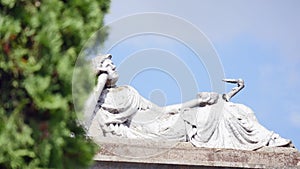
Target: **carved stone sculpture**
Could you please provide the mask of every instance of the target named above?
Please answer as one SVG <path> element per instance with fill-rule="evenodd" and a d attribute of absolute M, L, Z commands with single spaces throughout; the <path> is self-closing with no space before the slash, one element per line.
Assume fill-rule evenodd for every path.
<path fill-rule="evenodd" d="M 257 121 L 252 110 L 244 105 L 230 102 L 230 98 L 232 97 L 244 87 L 244 82 L 240 79 L 224 79 L 223 81 L 230 83 L 235 83 L 239 85 L 230 92 L 222 95 L 212 92 L 200 92 L 195 99 L 182 104 L 160 107 L 144 98 L 133 88 L 129 86 L 115 86 L 118 79 L 116 67 L 111 61 L 112 55 L 97 56 L 92 61 L 97 79 L 97 84 L 95 88 L 95 94 L 98 99 L 97 103 L 94 107 L 92 115 L 87 125 L 89 136 L 94 137 L 102 136 L 105 137 L 117 137 L 135 139 L 171 140 L 174 141 L 190 142 L 197 147 L 220 148 L 228 148 L 248 150 L 255 150 L 265 146 L 292 146 L 291 141 L 280 137 L 278 134 L 268 130 Z M 147 115 L 158 114 L 154 119 L 147 119 Z M 91 107 L 87 100 L 87 107 Z"/>

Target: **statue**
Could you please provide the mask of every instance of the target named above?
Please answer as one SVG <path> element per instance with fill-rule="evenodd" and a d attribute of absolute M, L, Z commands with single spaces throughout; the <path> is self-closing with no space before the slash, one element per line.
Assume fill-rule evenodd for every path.
<path fill-rule="evenodd" d="M 168 140 L 183 142 L 189 142 L 197 147 L 218 148 L 228 148 L 246 150 L 255 150 L 267 146 L 292 146 L 291 141 L 283 138 L 259 124 L 252 110 L 244 105 L 230 102 L 231 98 L 244 87 L 244 81 L 240 79 L 223 79 L 224 82 L 237 84 L 237 87 L 233 88 L 229 93 L 223 95 L 212 92 L 202 92 L 198 94 L 196 98 L 185 103 L 163 107 L 158 106 L 144 98 L 133 88 L 129 86 L 116 86 L 118 75 L 116 68 L 111 59 L 113 57 L 109 54 L 95 57 L 92 61 L 97 79 L 97 84 L 95 88 L 96 97 L 98 98 L 97 104 L 93 108 L 93 113 L 87 125 L 88 131 L 88 135 L 92 137 L 99 137 L 97 136 L 137 139 Z M 160 114 L 154 119 L 150 120 L 140 119 L 152 113 Z"/>

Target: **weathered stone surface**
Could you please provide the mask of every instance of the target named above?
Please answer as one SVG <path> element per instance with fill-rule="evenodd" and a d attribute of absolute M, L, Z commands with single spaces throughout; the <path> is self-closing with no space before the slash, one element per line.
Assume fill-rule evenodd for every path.
<path fill-rule="evenodd" d="M 116 140 L 112 139 L 108 141 L 103 139 L 97 141 L 101 146 L 101 150 L 95 157 L 96 164 L 94 165 L 93 169 L 102 168 L 132 168 L 130 169 L 139 168 L 149 169 L 154 168 L 230 168 L 300 168 L 300 154 L 296 149 L 279 147 L 268 147 L 255 151 L 251 151 L 227 149 L 222 149 L 200 148 L 194 147 L 189 143 L 179 143 L 175 144 L 174 142 L 149 142 L 145 141 L 139 142 L 136 140 Z"/>

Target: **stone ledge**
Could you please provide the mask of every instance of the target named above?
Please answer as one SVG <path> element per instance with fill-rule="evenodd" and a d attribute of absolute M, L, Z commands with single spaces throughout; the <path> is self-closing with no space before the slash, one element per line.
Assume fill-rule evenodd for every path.
<path fill-rule="evenodd" d="M 300 168 L 300 154 L 296 149 L 279 147 L 274 148 L 266 147 L 256 151 L 251 151 L 227 149 L 219 149 L 201 148 L 193 147 L 190 143 L 160 142 L 151 142 L 143 140 L 142 141 L 121 139 L 118 140 L 114 139 L 96 139 L 96 142 L 101 146 L 101 150 L 94 158 L 96 162 L 94 169 L 99 168 L 142 168 L 146 169 L 155 168 L 220 168 Z"/>

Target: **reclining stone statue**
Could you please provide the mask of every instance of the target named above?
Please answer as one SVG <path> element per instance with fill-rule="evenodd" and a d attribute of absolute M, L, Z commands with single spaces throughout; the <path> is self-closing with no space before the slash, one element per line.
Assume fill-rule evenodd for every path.
<path fill-rule="evenodd" d="M 293 147 L 291 141 L 283 138 L 259 124 L 252 110 L 244 105 L 230 102 L 230 98 L 232 97 L 244 87 L 244 82 L 240 79 L 224 79 L 225 82 L 238 84 L 233 90 L 226 94 L 219 94 L 212 92 L 202 92 L 198 94 L 196 98 L 190 101 L 180 104 L 161 107 L 142 97 L 133 87 L 127 86 L 116 86 L 118 75 L 116 67 L 111 61 L 112 56 L 108 54 L 95 57 L 92 62 L 97 78 L 97 84 L 94 90 L 98 99 L 97 103 L 94 107 L 93 112 L 87 125 L 88 131 L 88 135 L 92 137 L 113 137 L 135 139 L 166 140 L 182 142 L 189 142 L 197 147 L 218 148 L 228 148 L 246 150 L 255 150 L 267 146 L 282 146 Z M 151 114 L 158 114 L 154 119 L 148 119 L 143 115 Z"/>

